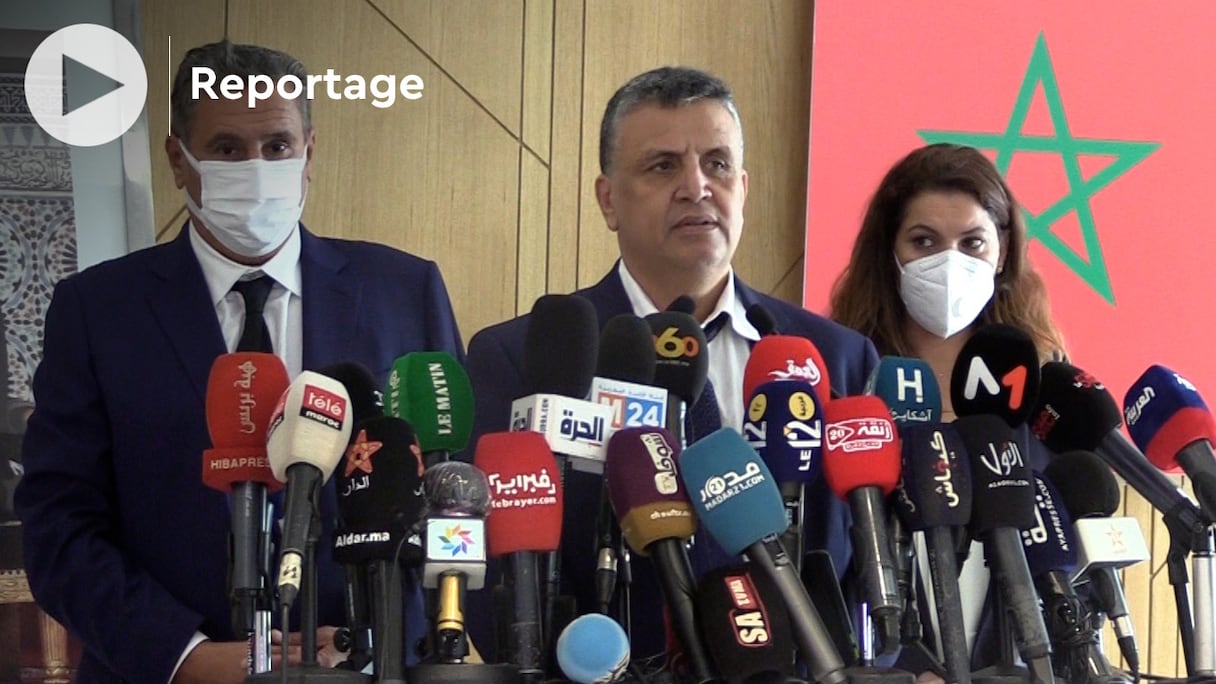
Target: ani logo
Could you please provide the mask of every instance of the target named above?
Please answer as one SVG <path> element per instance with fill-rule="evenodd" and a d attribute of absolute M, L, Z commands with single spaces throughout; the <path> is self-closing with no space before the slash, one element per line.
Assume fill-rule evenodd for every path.
<path fill-rule="evenodd" d="M 451 551 L 451 556 L 464 555 L 469 555 L 469 548 L 475 544 L 472 534 L 470 530 L 462 530 L 460 523 L 452 527 L 445 528 L 445 534 L 439 535 L 439 539 L 442 543 L 441 551 Z"/>

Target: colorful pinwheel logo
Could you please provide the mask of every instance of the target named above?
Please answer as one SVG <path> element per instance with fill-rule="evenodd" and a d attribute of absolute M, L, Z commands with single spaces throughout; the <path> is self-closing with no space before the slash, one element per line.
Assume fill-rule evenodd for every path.
<path fill-rule="evenodd" d="M 443 545 L 441 551 L 451 551 L 452 557 L 463 554 L 468 555 L 469 547 L 475 544 L 470 530 L 462 530 L 460 524 L 455 525 L 457 526 L 445 528 L 445 534 L 438 536 Z"/>

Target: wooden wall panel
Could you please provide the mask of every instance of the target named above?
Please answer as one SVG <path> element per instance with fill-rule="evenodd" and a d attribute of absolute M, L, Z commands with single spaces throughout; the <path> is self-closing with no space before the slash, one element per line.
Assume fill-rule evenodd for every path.
<path fill-rule="evenodd" d="M 583 94 L 585 64 L 584 43 L 586 12 L 583 0 L 556 0 L 554 11 L 554 48 L 550 164 L 549 262 L 548 287 L 550 292 L 568 292 L 576 288 L 581 281 L 579 277 L 579 240 L 583 203 L 594 203 L 594 196 L 586 193 L 582 185 L 584 159 L 583 126 L 586 109 Z"/>

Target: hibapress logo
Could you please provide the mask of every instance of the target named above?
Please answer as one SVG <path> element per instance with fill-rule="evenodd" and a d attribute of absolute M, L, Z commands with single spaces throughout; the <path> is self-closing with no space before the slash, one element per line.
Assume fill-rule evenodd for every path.
<path fill-rule="evenodd" d="M 135 47 L 120 34 L 106 27 L 94 24 L 74 24 L 55 31 L 40 43 L 29 59 L 24 82 L 25 95 L 30 112 L 38 124 L 47 134 L 68 145 L 87 147 L 102 145 L 121 137 L 135 123 L 143 109 L 147 92 L 147 77 L 143 61 Z"/>

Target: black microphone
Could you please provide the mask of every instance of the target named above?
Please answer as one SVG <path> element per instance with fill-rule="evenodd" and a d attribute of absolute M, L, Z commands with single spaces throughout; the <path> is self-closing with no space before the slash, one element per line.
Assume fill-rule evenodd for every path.
<path fill-rule="evenodd" d="M 970 457 L 957 430 L 950 424 L 930 423 L 926 424 L 905 424 L 902 429 L 902 478 L 893 500 L 896 511 L 911 531 L 924 531 L 945 666 L 949 682 L 966 684 L 971 681 L 971 676 L 958 577 L 959 571 L 953 531 L 970 523 L 973 503 Z"/>
<path fill-rule="evenodd" d="M 982 540 L 993 578 L 1008 611 L 1012 614 L 1016 643 L 1021 656 L 1028 666 L 1032 682 L 1047 684 L 1053 681 L 1050 642 L 1026 559 L 1019 530 L 1035 526 L 1035 513 L 1033 476 L 1008 424 L 997 416 L 975 415 L 961 418 L 954 423 L 970 456 L 973 482 L 973 508 L 969 528 L 973 536 Z"/>
<path fill-rule="evenodd" d="M 1047 480 L 1035 476 L 1035 525 L 1022 531 L 1027 562 L 1043 605 L 1043 613 L 1053 647 L 1053 669 L 1070 684 L 1097 684 L 1129 681 L 1124 677 L 1115 673 L 1098 646 L 1098 635 L 1092 625 L 1087 608 L 1073 588 L 1070 577 L 1077 564 L 1077 548 L 1071 521 L 1059 495 Z"/>
<path fill-rule="evenodd" d="M 762 304 L 757 302 L 748 307 L 746 311 L 746 318 L 762 337 L 779 334 L 781 334 L 776 321 L 771 312 Z"/>
<path fill-rule="evenodd" d="M 787 610 L 776 587 L 768 577 L 747 565 L 736 565 L 714 569 L 698 581 L 696 602 L 707 647 L 723 679 L 729 684 L 741 684 L 762 677 L 769 681 L 783 681 L 793 675 L 792 669 L 794 649 Z"/>
<path fill-rule="evenodd" d="M 978 327 L 961 349 L 952 370 L 950 385 L 951 400 L 957 416 L 994 415 L 1004 419 L 1009 426 L 1017 427 L 1027 421 L 1040 390 L 1040 376 L 1038 355 L 1033 340 L 1023 330 L 1004 324 L 990 324 Z"/>
<path fill-rule="evenodd" d="M 652 331 L 656 363 L 654 385 L 668 391 L 667 416 L 663 425 L 682 446 L 689 441 L 683 430 L 685 411 L 696 402 L 705 386 L 708 376 L 708 365 L 707 342 L 703 329 L 690 314 L 670 311 L 648 315 L 645 319 Z"/>
<path fill-rule="evenodd" d="M 1123 588 L 1116 570 L 1136 562 L 1122 557 L 1124 544 L 1113 545 L 1112 536 L 1085 524 L 1092 519 L 1109 519 L 1120 505 L 1120 487 L 1107 464 L 1091 452 L 1073 451 L 1058 455 L 1047 467 L 1044 474 L 1056 488 L 1065 507 L 1074 521 L 1074 529 L 1079 548 L 1092 563 L 1082 571 L 1082 577 L 1088 578 L 1091 588 L 1091 598 L 1111 621 L 1122 656 L 1133 674 L 1138 673 L 1140 665 L 1138 650 Z"/>

